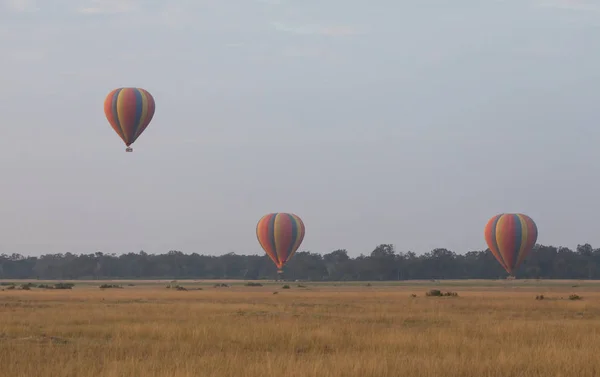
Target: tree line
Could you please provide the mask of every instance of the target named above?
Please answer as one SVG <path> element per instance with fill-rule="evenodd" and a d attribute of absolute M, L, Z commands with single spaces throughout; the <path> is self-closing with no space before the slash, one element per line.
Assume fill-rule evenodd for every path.
<path fill-rule="evenodd" d="M 277 278 L 277 270 L 272 261 L 265 255 L 239 255 L 232 253 L 219 256 L 211 256 L 172 250 L 165 254 L 154 255 L 143 252 L 118 255 L 98 252 L 93 254 L 49 254 L 38 257 L 25 256 L 18 254 L 0 254 L 0 279 L 225 279 L 244 279 L 249 280 Z M 307 251 L 297 252 L 284 268 L 286 279 L 293 280 L 326 281 L 359 281 L 429 279 L 493 279 L 504 278 L 508 275 L 489 251 L 471 251 L 464 254 L 458 254 L 443 248 L 435 249 L 423 255 L 417 255 L 412 252 L 397 252 L 392 244 L 380 244 L 369 254 L 351 258 L 343 248 L 326 254 L 320 254 Z M 578 245 L 574 251 L 564 247 L 536 245 L 516 272 L 517 278 L 568 279 L 600 279 L 600 249 L 594 249 L 590 244 Z"/>

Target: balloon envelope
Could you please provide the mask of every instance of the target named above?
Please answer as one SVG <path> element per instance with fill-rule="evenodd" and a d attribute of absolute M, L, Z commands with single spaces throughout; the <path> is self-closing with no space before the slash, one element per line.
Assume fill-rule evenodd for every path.
<path fill-rule="evenodd" d="M 155 102 L 151 94 L 145 90 L 140 88 L 118 88 L 110 92 L 105 99 L 104 104 L 104 109 L 107 120 L 128 148 L 136 140 L 147 127 L 152 119 L 155 111 Z"/>
<path fill-rule="evenodd" d="M 529 217 L 523 214 L 500 214 L 491 218 L 486 225 L 484 231 L 486 243 L 494 256 L 507 272 L 512 275 L 532 249 L 537 240 L 538 232 L 535 222 Z"/>
<path fill-rule="evenodd" d="M 279 270 L 289 261 L 299 247 L 303 240 L 305 233 L 305 227 L 301 219 L 297 215 L 286 213 L 271 213 L 262 217 L 259 221 L 256 228 L 257 238 L 260 244 L 266 253 L 276 265 Z"/>

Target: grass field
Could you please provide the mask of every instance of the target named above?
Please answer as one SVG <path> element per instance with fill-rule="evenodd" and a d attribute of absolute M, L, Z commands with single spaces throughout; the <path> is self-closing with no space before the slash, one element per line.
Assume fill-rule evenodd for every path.
<path fill-rule="evenodd" d="M 166 289 L 167 281 L 119 282 L 125 289 L 98 289 L 99 281 L 77 282 L 73 290 L 36 289 L 0 291 L 0 377 L 89 377 L 93 376 L 186 377 L 199 376 L 230 377 L 373 377 L 377 376 L 438 377 L 446 376 L 461 377 L 559 376 L 600 377 L 600 282 L 496 281 L 464 281 L 334 284 L 288 283 L 291 289 L 282 289 L 282 283 L 265 284 L 261 287 L 245 287 L 242 282 L 229 282 L 230 286 L 216 288 L 208 281 L 179 281 L 188 291 Z M 425 297 L 429 289 L 458 292 L 459 297 Z M 570 294 L 580 295 L 582 300 L 568 300 Z M 539 294 L 546 296 L 544 300 L 534 299 Z"/>

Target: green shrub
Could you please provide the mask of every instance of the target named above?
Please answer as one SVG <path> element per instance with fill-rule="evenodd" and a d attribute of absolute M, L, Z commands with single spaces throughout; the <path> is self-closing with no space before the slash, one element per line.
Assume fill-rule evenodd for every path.
<path fill-rule="evenodd" d="M 59 283 L 55 283 L 54 285 L 54 289 L 71 289 L 73 288 L 75 284 L 71 283 L 67 283 L 61 282 Z"/>
<path fill-rule="evenodd" d="M 98 287 L 101 289 L 123 289 L 124 287 L 120 285 L 114 284 L 103 284 Z"/>
<path fill-rule="evenodd" d="M 439 290 L 435 289 L 433 289 L 426 293 L 426 296 L 433 297 L 456 297 L 459 295 L 455 292 L 443 292 Z"/>

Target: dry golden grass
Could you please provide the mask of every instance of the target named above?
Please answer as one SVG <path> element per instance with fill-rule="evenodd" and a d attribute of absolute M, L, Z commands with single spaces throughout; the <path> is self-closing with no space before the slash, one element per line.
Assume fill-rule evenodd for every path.
<path fill-rule="evenodd" d="M 310 285 L 306 288 L 280 289 L 281 285 L 258 287 L 206 288 L 202 290 L 176 291 L 166 289 L 162 286 L 101 290 L 92 286 L 67 290 L 0 291 L 0 376 L 5 377 L 125 377 L 204 377 L 381 377 L 385 376 L 430 377 L 510 377 L 557 376 L 600 377 L 600 294 L 593 288 L 562 286 L 540 287 L 513 287 L 509 285 L 487 288 L 474 286 L 453 288 L 461 297 L 424 297 L 429 287 L 392 286 L 380 287 Z M 584 296 L 582 301 L 567 301 L 570 292 Z M 542 302 L 534 299 L 541 292 L 547 297 Z"/>

